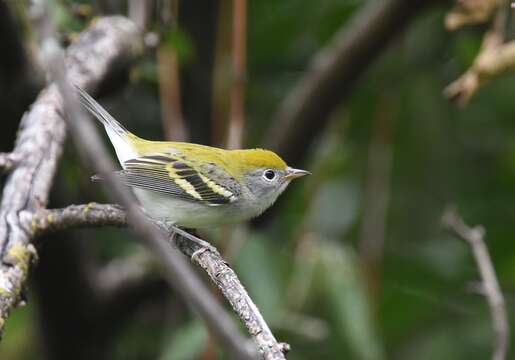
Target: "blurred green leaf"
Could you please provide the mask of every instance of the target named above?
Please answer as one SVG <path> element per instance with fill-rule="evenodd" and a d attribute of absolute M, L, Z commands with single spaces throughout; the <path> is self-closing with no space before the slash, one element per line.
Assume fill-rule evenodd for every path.
<path fill-rule="evenodd" d="M 207 340 L 208 334 L 204 324 L 198 320 L 193 320 L 182 327 L 175 329 L 173 338 L 165 345 L 160 360 L 187 360 L 196 359 L 203 350 Z"/>
<path fill-rule="evenodd" d="M 249 294 L 263 314 L 267 317 L 272 317 L 284 306 L 283 297 L 283 288 L 280 282 L 281 276 L 276 262 L 284 261 L 282 256 L 269 246 L 269 242 L 260 234 L 254 233 L 249 236 L 234 263 L 234 267 L 242 282 Z"/>
<path fill-rule="evenodd" d="M 359 262 L 353 251 L 334 241 L 323 240 L 318 242 L 322 272 L 320 276 L 324 284 L 331 310 L 335 315 L 334 321 L 336 322 L 339 336 L 344 339 L 354 355 L 353 359 L 360 359 L 375 360 L 384 358 L 382 346 L 376 333 L 371 309 L 366 292 L 363 279 L 361 275 Z"/>
<path fill-rule="evenodd" d="M 178 29 L 172 30 L 165 34 L 163 40 L 165 44 L 175 50 L 180 64 L 187 64 L 191 62 L 196 56 L 193 42 L 188 34 Z"/>
<path fill-rule="evenodd" d="M 328 181 L 321 186 L 316 195 L 311 208 L 309 216 L 309 226 L 326 236 L 337 236 L 344 233 L 349 230 L 350 226 L 354 224 L 357 219 L 359 207 L 360 193 L 359 188 L 356 183 L 351 180 L 335 180 Z"/>

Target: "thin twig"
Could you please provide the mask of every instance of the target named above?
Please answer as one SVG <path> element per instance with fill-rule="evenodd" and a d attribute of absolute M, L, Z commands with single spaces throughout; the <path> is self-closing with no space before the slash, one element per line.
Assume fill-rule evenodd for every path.
<path fill-rule="evenodd" d="M 128 222 L 144 242 L 162 262 L 167 270 L 165 274 L 169 283 L 185 298 L 207 323 L 232 357 L 239 359 L 250 359 L 255 357 L 255 352 L 251 351 L 245 338 L 241 336 L 236 326 L 200 280 L 189 264 L 179 255 L 177 251 L 169 246 L 167 238 L 163 234 L 141 211 L 132 193 L 118 181 L 113 174 L 114 166 L 101 140 L 92 124 L 88 121 L 77 100 L 72 86 L 68 83 L 63 62 L 62 52 L 53 36 L 53 32 L 49 32 L 43 41 L 45 59 L 51 76 L 57 83 L 63 102 L 64 113 L 68 115 L 66 120 L 80 153 L 103 177 L 112 197 L 123 205 L 127 212 Z M 260 355 L 266 359 L 285 359 L 282 350 L 273 337 L 270 342 L 261 347 L 259 341 L 265 340 L 258 334 L 253 334 L 260 351 Z M 197 257 L 216 256 L 211 250 L 196 251 Z M 246 293 L 233 295 L 245 298 Z M 233 272 L 231 279 L 237 279 Z M 254 312 L 258 313 L 257 308 L 253 308 Z M 240 305 L 237 300 L 234 304 Z"/>
<path fill-rule="evenodd" d="M 490 29 L 484 34 L 481 47 L 471 66 L 457 79 L 447 86 L 444 90 L 444 95 L 461 106 L 465 106 L 479 89 L 479 88 L 492 79 L 515 68 L 515 41 L 506 42 L 506 26 L 509 15 L 509 5 L 507 0 L 494 1 L 493 7 L 488 10 L 492 12 L 497 9 Z M 451 11 L 447 17 L 452 17 L 453 11 Z M 493 1 L 484 1 L 484 5 Z M 472 16 L 474 12 L 468 15 Z M 454 30 L 451 26 L 450 30 Z"/>
<path fill-rule="evenodd" d="M 387 231 L 387 217 L 390 198 L 390 189 L 393 158 L 392 144 L 393 122 L 394 117 L 390 100 L 387 96 L 380 104 L 368 149 L 367 168 L 360 239 L 359 246 L 360 253 L 368 283 L 371 298 L 376 301 L 379 297 L 381 286 L 381 278 L 385 239 Z"/>
<path fill-rule="evenodd" d="M 445 27 L 451 31 L 458 29 L 466 25 L 469 25 L 481 23 L 488 21 L 491 17 L 496 8 L 498 8 L 503 0 L 476 0 L 472 1 L 468 0 L 455 0 L 455 6 L 446 14 L 445 21 Z"/>
<path fill-rule="evenodd" d="M 474 256 L 482 281 L 482 291 L 487 300 L 489 306 L 492 319 L 492 324 L 495 335 L 494 348 L 492 358 L 494 360 L 502 360 L 506 359 L 509 346 L 509 332 L 510 332 L 504 298 L 500 288 L 490 256 L 484 240 L 485 232 L 483 226 L 469 227 L 458 214 L 455 209 L 450 208 L 445 211 L 442 220 L 443 225 L 457 236 L 469 244 L 473 252 Z"/>

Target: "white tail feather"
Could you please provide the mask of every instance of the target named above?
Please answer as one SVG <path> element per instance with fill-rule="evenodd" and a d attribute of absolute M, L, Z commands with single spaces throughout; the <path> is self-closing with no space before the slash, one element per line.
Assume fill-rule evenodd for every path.
<path fill-rule="evenodd" d="M 138 157 L 138 154 L 133 145 L 130 138 L 130 133 L 115 119 L 95 100 L 80 87 L 76 86 L 82 105 L 98 120 L 104 125 L 107 134 L 114 148 L 121 166 L 123 167 L 125 161 Z"/>

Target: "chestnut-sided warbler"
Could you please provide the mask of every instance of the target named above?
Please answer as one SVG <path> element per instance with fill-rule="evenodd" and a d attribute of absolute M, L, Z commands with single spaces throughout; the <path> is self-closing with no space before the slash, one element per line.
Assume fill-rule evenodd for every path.
<path fill-rule="evenodd" d="M 292 180 L 308 174 L 308 171 L 291 168 L 274 152 L 262 149 L 228 150 L 196 144 L 180 142 L 150 141 L 138 137 L 127 130 L 117 121 L 99 104 L 83 90 L 78 88 L 80 99 L 85 108 L 103 124 L 123 170 L 115 172 L 121 182 L 133 188 L 135 195 L 147 213 L 154 219 L 190 228 L 206 227 L 247 220 L 258 215 L 271 206 Z"/>

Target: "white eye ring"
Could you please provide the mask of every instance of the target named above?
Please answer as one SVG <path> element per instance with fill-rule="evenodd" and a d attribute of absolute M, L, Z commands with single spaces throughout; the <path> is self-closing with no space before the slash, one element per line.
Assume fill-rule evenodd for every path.
<path fill-rule="evenodd" d="M 270 169 L 268 169 L 263 172 L 263 177 L 266 181 L 270 182 L 274 180 L 275 179 L 277 175 L 275 171 Z"/>

